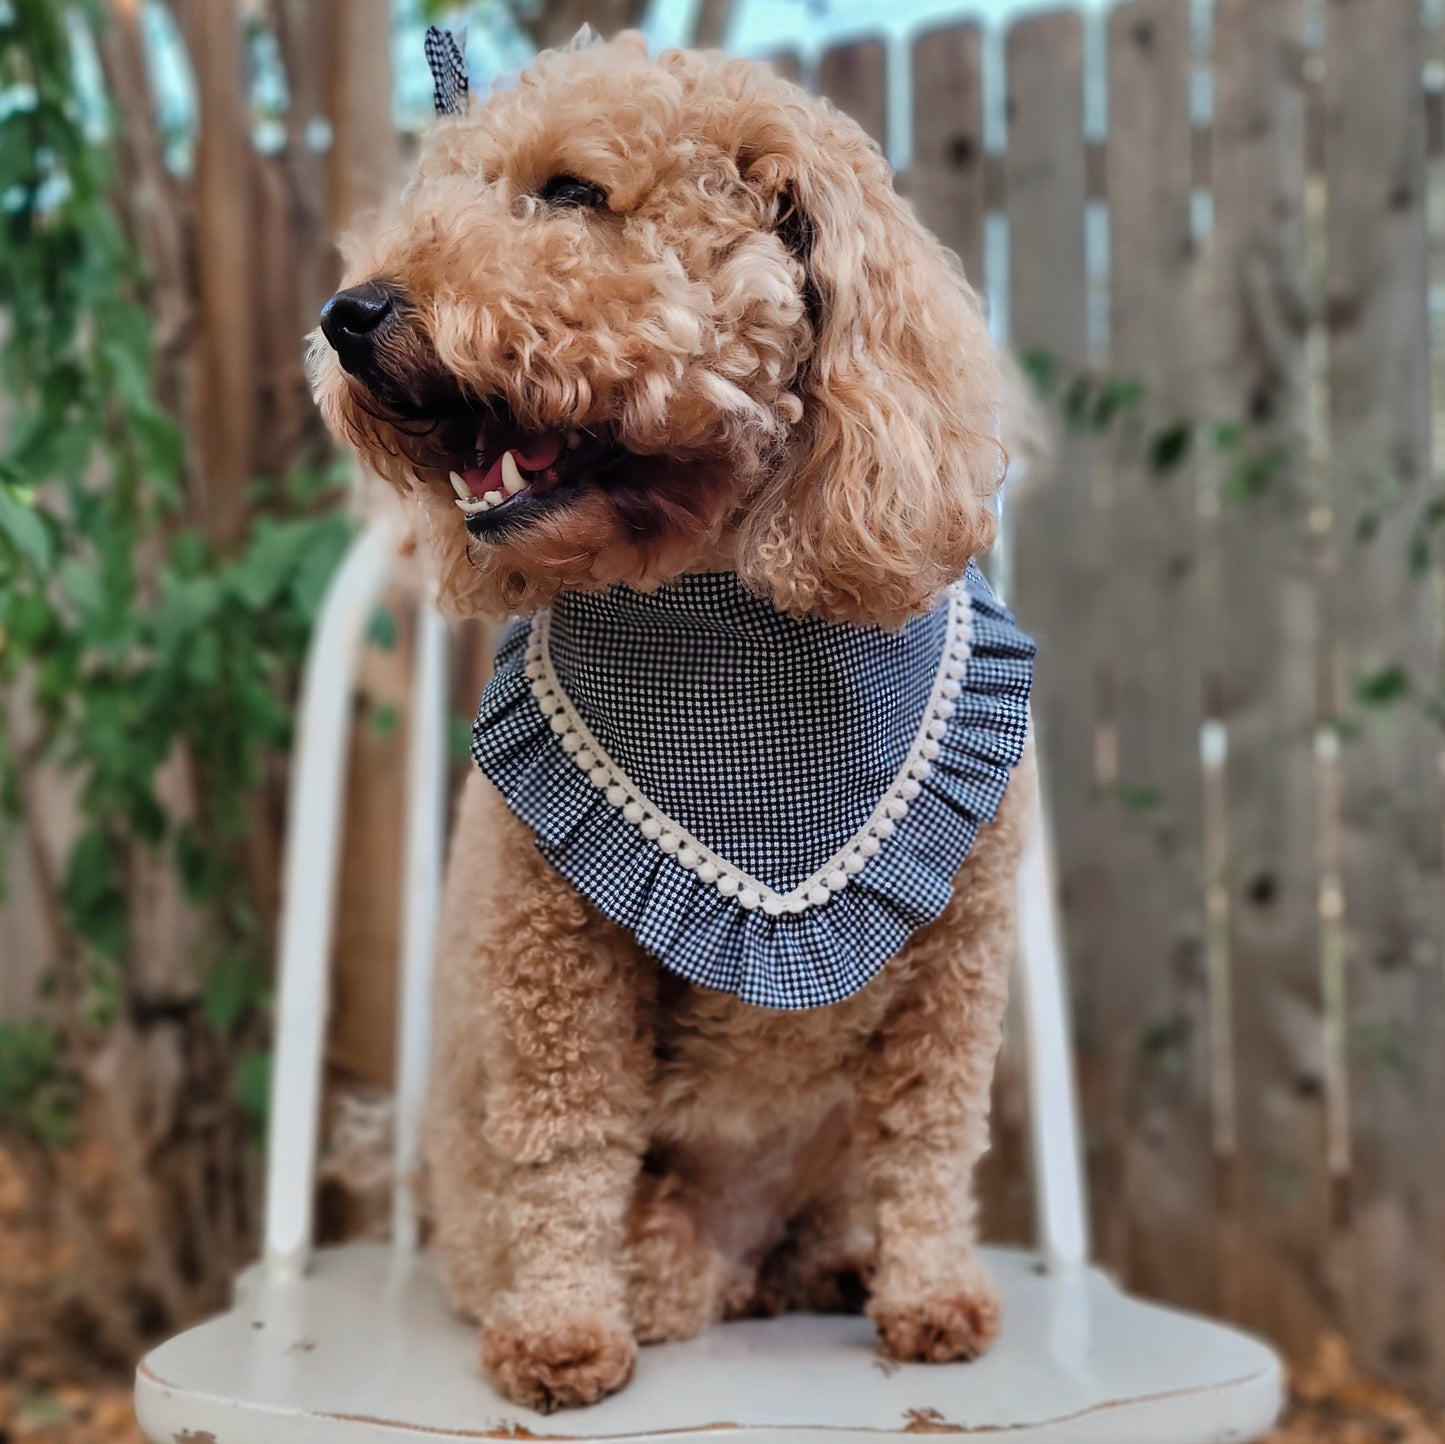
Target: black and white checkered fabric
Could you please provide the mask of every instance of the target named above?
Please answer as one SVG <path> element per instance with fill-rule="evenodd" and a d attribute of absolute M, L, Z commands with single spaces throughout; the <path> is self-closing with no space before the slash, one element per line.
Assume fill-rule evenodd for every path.
<path fill-rule="evenodd" d="M 940 914 L 981 823 L 993 818 L 1025 745 L 1034 647 L 973 567 L 938 609 L 896 632 L 792 619 L 747 592 L 733 573 L 696 574 L 650 596 L 620 586 L 595 595 L 564 594 L 547 613 L 514 624 L 503 643 L 473 731 L 473 757 L 536 836 L 541 853 L 587 898 L 676 974 L 760 1006 L 795 1010 L 840 1001 L 866 984 L 915 930 Z"/>
<path fill-rule="evenodd" d="M 440 115 L 464 114 L 468 105 L 469 80 L 464 52 L 465 30 L 458 39 L 451 31 L 429 26 L 424 37 L 425 55 L 433 78 L 435 111 Z"/>

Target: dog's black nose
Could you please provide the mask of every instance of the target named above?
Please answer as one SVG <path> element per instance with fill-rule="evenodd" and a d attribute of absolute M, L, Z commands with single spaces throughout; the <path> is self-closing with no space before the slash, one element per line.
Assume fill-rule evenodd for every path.
<path fill-rule="evenodd" d="M 338 292 L 327 301 L 321 312 L 321 328 L 328 341 L 344 360 L 349 356 L 357 357 L 370 351 L 377 332 L 395 308 L 394 295 L 388 287 L 376 282 L 368 282 Z"/>

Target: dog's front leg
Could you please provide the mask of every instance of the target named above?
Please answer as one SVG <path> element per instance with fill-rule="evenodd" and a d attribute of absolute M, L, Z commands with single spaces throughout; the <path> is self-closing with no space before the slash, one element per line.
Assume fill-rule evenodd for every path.
<path fill-rule="evenodd" d="M 943 915 L 916 939 L 894 965 L 909 969 L 902 996 L 878 1032 L 860 1086 L 860 1153 L 877 1225 L 877 1255 L 869 1308 L 887 1353 L 902 1360 L 936 1362 L 977 1357 L 993 1340 L 999 1329 L 998 1302 L 975 1250 L 974 1166 L 986 1148 L 990 1091 L 1001 1034 L 1015 934 L 1015 876 L 1035 781 L 1028 757 L 1016 774 L 996 822 L 983 830 L 956 880 L 954 897 Z"/>
<path fill-rule="evenodd" d="M 482 1320 L 482 1364 L 499 1389 L 518 1402 L 541 1410 L 591 1403 L 623 1385 L 631 1375 L 637 1350 L 626 1314 L 622 1263 L 625 1220 L 640 1167 L 651 1066 L 651 969 L 629 938 L 597 915 L 537 854 L 530 835 L 479 776 L 471 780 L 457 828 L 438 990 L 438 1058 L 432 1135 L 439 1236 L 454 1273 L 472 1235 L 489 1224 L 504 1236 L 493 1283 L 472 1305 Z M 476 1237 L 470 1246 L 496 1250 L 498 1240 Z M 470 930 L 458 915 L 472 912 Z"/>

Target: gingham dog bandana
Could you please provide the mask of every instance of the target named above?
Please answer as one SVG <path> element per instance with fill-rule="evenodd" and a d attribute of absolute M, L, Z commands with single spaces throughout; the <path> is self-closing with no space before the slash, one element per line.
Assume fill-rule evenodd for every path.
<path fill-rule="evenodd" d="M 746 591 L 733 573 L 695 574 L 651 595 L 618 586 L 598 594 L 562 594 L 549 611 L 514 624 L 504 640 L 474 728 L 472 756 L 530 829 L 543 856 L 605 915 L 629 930 L 662 964 L 697 985 L 730 991 L 746 1003 L 780 1009 L 812 1008 L 844 999 L 865 985 L 916 929 L 939 915 L 981 823 L 994 817 L 1025 744 L 1034 647 L 973 566 L 934 611 L 895 631 L 793 619 Z"/>

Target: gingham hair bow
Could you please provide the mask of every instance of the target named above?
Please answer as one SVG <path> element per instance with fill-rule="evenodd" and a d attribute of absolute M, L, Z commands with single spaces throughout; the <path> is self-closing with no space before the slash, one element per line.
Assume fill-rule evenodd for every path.
<path fill-rule="evenodd" d="M 459 39 L 450 31 L 431 26 L 425 34 L 425 53 L 434 83 L 434 102 L 437 113 L 443 115 L 462 114 L 467 110 L 469 85 L 464 51 L 465 31 Z"/>

